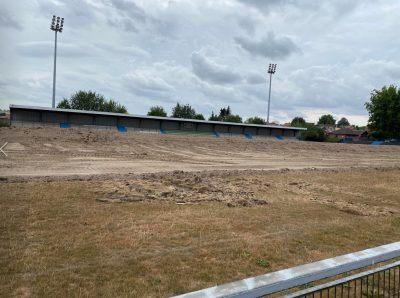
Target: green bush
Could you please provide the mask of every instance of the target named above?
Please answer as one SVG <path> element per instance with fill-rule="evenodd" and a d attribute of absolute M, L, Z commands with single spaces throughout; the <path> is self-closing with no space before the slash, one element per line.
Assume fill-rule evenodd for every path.
<path fill-rule="evenodd" d="M 176 118 L 191 119 L 195 119 L 196 114 L 197 114 L 194 108 L 193 108 L 188 104 L 184 105 L 179 103 L 177 103 L 175 107 L 172 110 L 171 117 Z"/>
<path fill-rule="evenodd" d="M 8 121 L 0 121 L 0 127 L 9 127 L 10 125 Z"/>
<path fill-rule="evenodd" d="M 334 143 L 338 143 L 342 140 L 340 138 L 333 136 L 328 136 L 325 141 L 326 142 Z"/>
<path fill-rule="evenodd" d="M 244 122 L 248 124 L 252 124 L 265 125 L 266 123 L 266 122 L 263 118 L 256 116 L 254 117 L 249 118 Z"/>
<path fill-rule="evenodd" d="M 323 115 L 319 118 L 318 123 L 318 124 L 323 125 L 335 125 L 336 121 L 332 115 L 328 114 L 324 115 Z"/>
<path fill-rule="evenodd" d="M 204 116 L 201 114 L 196 114 L 194 117 L 194 119 L 199 120 L 205 120 Z"/>
<path fill-rule="evenodd" d="M 166 112 L 162 106 L 152 106 L 147 114 L 148 116 L 152 116 L 167 117 L 167 113 Z"/>
<path fill-rule="evenodd" d="M 291 124 L 292 127 L 304 127 L 306 126 L 306 122 L 304 118 L 300 117 L 296 117 L 292 119 Z"/>
<path fill-rule="evenodd" d="M 306 125 L 307 131 L 303 131 L 302 130 L 300 139 L 306 141 L 324 142 L 327 138 L 325 132 L 320 128 L 312 124 L 313 125 Z"/>
<path fill-rule="evenodd" d="M 242 118 L 238 115 L 227 115 L 223 117 L 223 121 L 225 122 L 242 123 Z"/>
<path fill-rule="evenodd" d="M 216 116 L 212 110 L 212 113 L 208 120 L 211 121 L 221 121 L 220 117 L 217 115 Z"/>

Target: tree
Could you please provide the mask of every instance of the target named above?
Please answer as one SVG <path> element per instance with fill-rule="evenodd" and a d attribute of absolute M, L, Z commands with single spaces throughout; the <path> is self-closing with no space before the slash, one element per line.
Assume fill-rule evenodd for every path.
<path fill-rule="evenodd" d="M 167 117 L 167 113 L 166 112 L 162 106 L 152 106 L 147 114 L 148 116 L 152 116 Z"/>
<path fill-rule="evenodd" d="M 189 104 L 183 105 L 179 103 L 178 102 L 174 108 L 173 108 L 171 117 L 177 118 L 194 119 L 196 119 L 195 118 L 197 114 L 195 110 Z"/>
<path fill-rule="evenodd" d="M 340 119 L 337 123 L 337 124 L 339 127 L 343 127 L 350 126 L 350 124 L 347 118 L 344 117 Z"/>
<path fill-rule="evenodd" d="M 300 139 L 305 141 L 309 141 L 324 142 L 327 138 L 325 133 L 322 129 L 318 127 L 313 124 L 306 124 L 306 126 L 304 126 L 308 129 L 305 131 L 303 131 L 302 130 Z"/>
<path fill-rule="evenodd" d="M 71 105 L 69 101 L 69 100 L 64 98 L 59 104 L 58 102 L 57 108 L 66 109 L 71 109 Z"/>
<path fill-rule="evenodd" d="M 200 120 L 205 120 L 205 119 L 203 115 L 199 113 L 200 114 L 196 114 L 193 119 Z"/>
<path fill-rule="evenodd" d="M 254 124 L 265 125 L 266 123 L 266 122 L 263 118 L 255 116 L 255 117 L 248 118 L 245 122 L 246 123 L 250 124 Z"/>
<path fill-rule="evenodd" d="M 212 113 L 208 120 L 211 121 L 220 121 L 227 122 L 242 123 L 242 118 L 238 115 L 233 115 L 231 111 L 231 109 L 229 106 L 226 108 L 221 108 L 218 116 L 212 112 Z"/>
<path fill-rule="evenodd" d="M 296 117 L 292 119 L 291 124 L 292 127 L 304 127 L 306 124 L 306 122 L 304 118 L 300 117 Z"/>
<path fill-rule="evenodd" d="M 333 116 L 329 114 L 325 115 L 324 115 L 319 118 L 318 123 L 320 125 L 335 125 L 336 122 Z"/>
<path fill-rule="evenodd" d="M 213 111 L 212 112 L 212 113 L 208 120 L 211 121 L 220 121 L 222 120 L 218 117 L 220 116 L 215 115 Z"/>
<path fill-rule="evenodd" d="M 222 108 L 220 111 L 219 118 L 222 119 L 227 116 L 231 115 L 231 110 L 229 106 L 226 108 Z"/>
<path fill-rule="evenodd" d="M 122 105 L 111 99 L 108 100 L 104 98 L 104 96 L 95 92 L 89 91 L 84 91 L 80 90 L 74 94 L 68 99 L 63 99 L 57 106 L 57 108 L 71 109 L 82 110 L 97 111 L 106 112 L 123 113 L 127 113 L 126 107 Z"/>
<path fill-rule="evenodd" d="M 231 122 L 238 123 L 242 123 L 242 118 L 238 115 L 226 115 L 223 119 L 224 122 Z"/>
<path fill-rule="evenodd" d="M 395 85 L 391 85 L 388 87 L 384 86 L 381 90 L 372 90 L 370 101 L 365 104 L 366 108 L 369 113 L 368 125 L 370 129 L 370 134 L 375 138 L 381 139 L 390 138 L 400 138 L 400 91 Z"/>

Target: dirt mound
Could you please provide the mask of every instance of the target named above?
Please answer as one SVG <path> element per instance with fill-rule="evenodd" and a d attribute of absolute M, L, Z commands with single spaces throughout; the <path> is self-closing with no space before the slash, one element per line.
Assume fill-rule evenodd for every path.
<path fill-rule="evenodd" d="M 272 173 L 265 171 L 230 171 L 208 172 L 189 172 L 177 171 L 169 173 L 148 174 L 117 180 L 109 180 L 98 182 L 96 199 L 101 202 L 129 202 L 134 203 L 147 202 L 185 204 L 200 204 L 212 202 L 218 202 L 230 207 L 250 207 L 287 202 L 300 202 L 327 205 L 349 214 L 360 216 L 388 216 L 399 213 L 398 209 L 386 203 L 381 202 L 378 196 L 366 195 L 362 188 L 362 184 L 353 189 L 340 180 L 349 175 L 361 175 L 365 176 L 388 172 L 399 172 L 395 170 L 331 171 L 320 170 L 316 171 L 276 171 Z M 327 183 L 323 178 L 326 174 L 338 178 Z"/>

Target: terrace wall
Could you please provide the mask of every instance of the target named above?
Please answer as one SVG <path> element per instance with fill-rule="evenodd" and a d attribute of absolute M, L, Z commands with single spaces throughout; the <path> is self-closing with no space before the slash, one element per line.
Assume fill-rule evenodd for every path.
<path fill-rule="evenodd" d="M 226 122 L 220 123 L 182 119 L 153 117 L 110 113 L 70 110 L 22 106 L 18 106 L 10 105 L 11 121 L 11 125 L 28 124 L 30 123 L 38 125 L 65 123 L 77 126 L 113 127 L 122 126 L 129 128 L 151 130 L 176 130 L 206 132 L 215 132 L 223 134 L 242 134 L 247 133 L 256 136 L 275 136 L 296 137 L 300 136 L 301 128 L 289 128 L 277 126 L 269 126 L 229 123 Z"/>

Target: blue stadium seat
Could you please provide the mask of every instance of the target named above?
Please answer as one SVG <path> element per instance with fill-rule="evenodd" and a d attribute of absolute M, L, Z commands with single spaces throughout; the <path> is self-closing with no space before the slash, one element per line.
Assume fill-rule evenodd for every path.
<path fill-rule="evenodd" d="M 124 126 L 117 126 L 117 128 L 118 132 L 122 133 L 126 133 L 127 132 L 127 128 Z"/>
<path fill-rule="evenodd" d="M 61 128 L 69 128 L 72 126 L 68 123 L 66 122 L 64 123 L 60 123 L 59 126 Z"/>
<path fill-rule="evenodd" d="M 254 138 L 253 137 L 251 133 L 244 133 L 245 138 L 250 139 Z"/>

